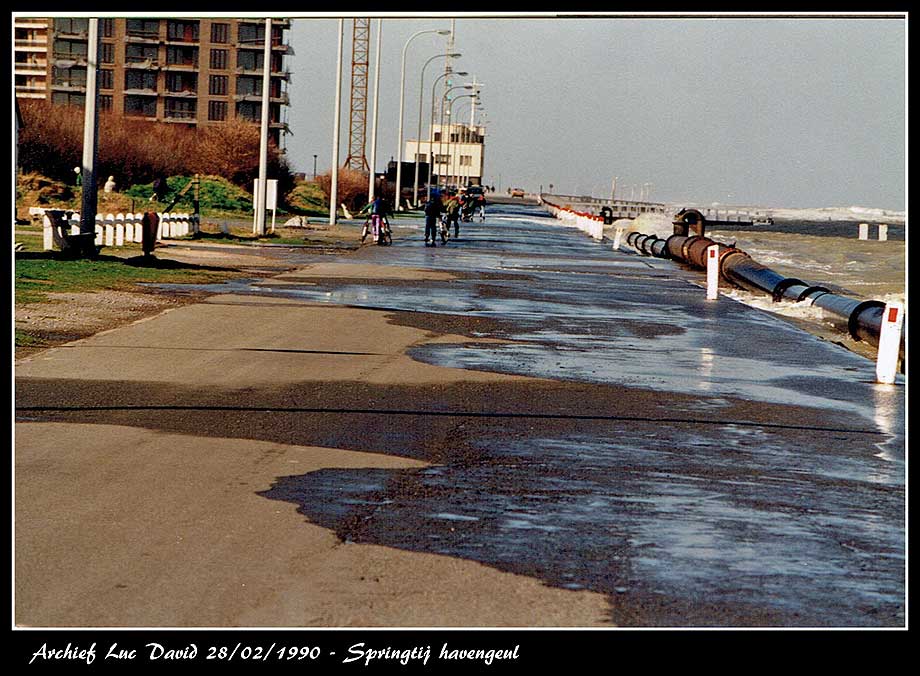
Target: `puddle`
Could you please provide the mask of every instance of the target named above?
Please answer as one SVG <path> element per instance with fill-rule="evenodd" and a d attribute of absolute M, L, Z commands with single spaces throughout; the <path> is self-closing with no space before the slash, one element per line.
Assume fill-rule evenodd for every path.
<path fill-rule="evenodd" d="M 903 476 L 879 483 L 873 471 L 882 460 L 857 452 L 842 459 L 833 439 L 787 438 L 772 431 L 730 427 L 681 440 L 641 423 L 611 435 L 529 439 L 485 438 L 477 440 L 479 460 L 419 470 L 325 470 L 301 476 L 281 477 L 263 497 L 293 502 L 310 521 L 332 529 L 344 540 L 471 559 L 502 570 L 535 577 L 552 586 L 621 595 L 639 601 L 650 596 L 671 599 L 670 605 L 642 618 L 648 625 L 679 623 L 672 608 L 703 604 L 721 607 L 722 616 L 695 616 L 690 625 L 747 624 L 763 621 L 789 626 L 887 625 L 903 622 Z M 758 607 L 757 620 L 747 614 L 749 607 Z"/>

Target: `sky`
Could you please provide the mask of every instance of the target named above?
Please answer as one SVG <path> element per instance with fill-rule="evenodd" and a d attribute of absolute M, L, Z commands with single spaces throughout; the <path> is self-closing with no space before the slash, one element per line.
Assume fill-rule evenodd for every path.
<path fill-rule="evenodd" d="M 678 17 L 598 16 L 571 19 L 542 16 L 493 17 L 437 14 L 422 18 L 384 14 L 372 20 L 366 156 L 369 160 L 377 18 L 383 18 L 376 170 L 381 172 L 397 152 L 401 55 L 408 39 L 417 31 L 455 27 L 455 50 L 463 55 L 452 64 L 481 83 L 486 135 L 484 182 L 502 191 L 512 187 L 568 194 L 610 195 L 612 179 L 617 176 L 617 198 L 627 198 L 647 183 L 651 200 L 703 204 L 717 203 L 789 208 L 848 206 L 905 210 L 906 191 L 906 20 L 867 15 L 857 18 Z M 329 171 L 332 161 L 338 19 L 285 14 L 293 19 L 289 37 L 292 45 L 288 153 L 293 170 L 312 175 L 315 155 L 318 174 Z M 444 53 L 447 37 L 431 33 L 414 37 L 407 48 L 403 139 L 417 136 L 421 68 L 431 56 Z M 348 148 L 352 16 L 345 19 L 339 163 L 346 159 Z M 423 129 L 427 124 L 432 80 L 443 72 L 443 59 L 435 59 L 425 71 Z M 458 102 L 455 107 L 468 120 L 468 104 Z"/>

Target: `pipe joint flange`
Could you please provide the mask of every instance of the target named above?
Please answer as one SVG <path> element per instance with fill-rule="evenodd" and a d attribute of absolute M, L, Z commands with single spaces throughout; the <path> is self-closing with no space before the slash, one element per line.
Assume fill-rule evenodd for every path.
<path fill-rule="evenodd" d="M 684 263 L 689 262 L 689 249 L 690 245 L 694 242 L 703 238 L 698 235 L 692 235 L 687 237 L 681 247 L 681 258 Z"/>
<path fill-rule="evenodd" d="M 848 330 L 851 336 L 855 340 L 860 341 L 859 330 L 859 316 L 865 311 L 871 308 L 880 308 L 883 313 L 886 305 L 884 302 L 876 300 L 867 300 L 856 306 L 851 313 L 848 319 Z"/>
<path fill-rule="evenodd" d="M 797 298 L 796 302 L 801 302 L 811 295 L 819 292 L 822 294 L 831 292 L 828 288 L 821 286 L 811 286 L 802 291 Z"/>
<path fill-rule="evenodd" d="M 808 286 L 808 284 L 797 278 L 786 278 L 777 283 L 772 292 L 772 299 L 774 303 L 782 300 L 784 291 L 788 288 L 795 285 Z"/>

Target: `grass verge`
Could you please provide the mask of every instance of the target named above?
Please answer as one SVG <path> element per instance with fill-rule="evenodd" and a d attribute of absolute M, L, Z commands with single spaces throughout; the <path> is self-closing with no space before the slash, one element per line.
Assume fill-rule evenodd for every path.
<path fill-rule="evenodd" d="M 17 305 L 26 303 L 45 302 L 49 300 L 48 294 L 54 292 L 88 292 L 105 289 L 122 290 L 131 290 L 134 285 L 144 282 L 183 283 L 206 283 L 224 280 L 233 274 L 235 270 L 181 264 L 173 261 L 153 259 L 148 261 L 141 256 L 126 258 L 103 256 L 92 260 L 84 259 L 72 260 L 64 259 L 52 252 L 18 254 L 15 258 L 15 301 Z"/>

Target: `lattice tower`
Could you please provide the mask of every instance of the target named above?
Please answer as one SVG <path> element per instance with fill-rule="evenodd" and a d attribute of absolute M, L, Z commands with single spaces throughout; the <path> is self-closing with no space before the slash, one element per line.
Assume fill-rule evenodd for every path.
<path fill-rule="evenodd" d="M 370 19 L 353 19 L 353 46 L 351 80 L 351 99 L 348 155 L 344 166 L 361 171 L 369 172 L 369 164 L 365 155 L 366 137 L 367 100 L 370 32 Z"/>

